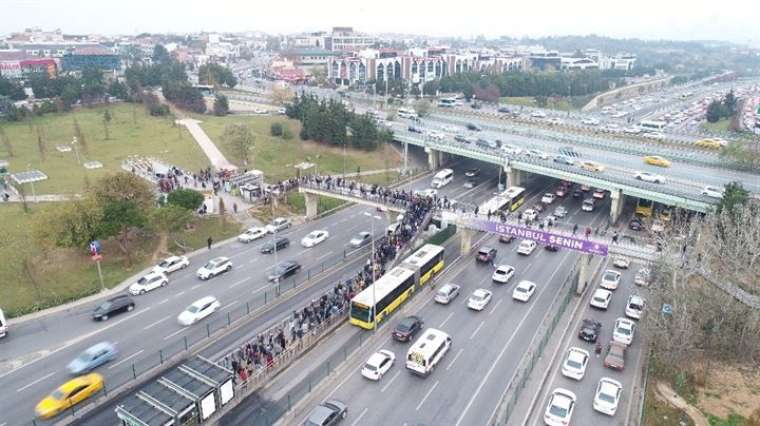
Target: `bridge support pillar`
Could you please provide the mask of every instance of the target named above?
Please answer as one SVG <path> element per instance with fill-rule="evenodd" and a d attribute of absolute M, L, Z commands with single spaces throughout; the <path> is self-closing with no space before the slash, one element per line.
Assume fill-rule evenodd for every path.
<path fill-rule="evenodd" d="M 625 201 L 625 195 L 619 190 L 612 190 L 611 193 L 610 223 L 614 225 L 618 220 L 622 212 Z"/>
<path fill-rule="evenodd" d="M 467 228 L 461 227 L 463 228 L 459 228 L 460 232 L 460 255 L 464 256 L 468 255 L 471 250 L 474 237 L 477 231 Z"/>
<path fill-rule="evenodd" d="M 576 292 L 578 295 L 582 294 L 589 283 L 591 270 L 591 264 L 592 254 L 581 254 L 578 260 L 578 279 L 576 287 Z"/>
<path fill-rule="evenodd" d="M 306 211 L 306 219 L 312 219 L 316 217 L 318 213 L 318 206 L 319 196 L 311 193 L 305 192 L 304 195 Z"/>
<path fill-rule="evenodd" d="M 440 151 L 437 151 L 430 148 L 425 148 L 428 155 L 428 164 L 430 170 L 436 170 L 440 167 L 441 159 L 441 155 Z"/>
<path fill-rule="evenodd" d="M 508 166 L 504 169 L 506 176 L 506 183 L 507 187 L 516 186 L 520 186 L 522 182 L 522 172 L 519 170 Z"/>

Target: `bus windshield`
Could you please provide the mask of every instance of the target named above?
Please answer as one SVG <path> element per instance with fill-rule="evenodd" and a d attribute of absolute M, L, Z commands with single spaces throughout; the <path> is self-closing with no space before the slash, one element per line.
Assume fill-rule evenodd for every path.
<path fill-rule="evenodd" d="M 371 322 L 371 311 L 369 307 L 353 302 L 351 305 L 351 317 L 361 321 L 367 322 Z"/>

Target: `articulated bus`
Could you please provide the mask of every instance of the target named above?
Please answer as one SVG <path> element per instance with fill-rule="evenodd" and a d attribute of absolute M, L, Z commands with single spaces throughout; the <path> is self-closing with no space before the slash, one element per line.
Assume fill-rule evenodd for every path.
<path fill-rule="evenodd" d="M 420 287 L 443 269 L 444 263 L 443 255 L 444 251 L 443 247 L 430 244 L 427 244 L 405 260 L 403 264 L 392 269 L 374 283 L 352 298 L 351 302 L 349 322 L 362 328 L 369 330 L 373 329 L 374 319 L 379 323 L 398 308 L 405 301 Z"/>
<path fill-rule="evenodd" d="M 479 206 L 479 214 L 485 216 L 490 212 L 493 214 L 498 214 L 499 212 L 508 211 L 513 212 L 519 208 L 525 201 L 525 187 L 510 187 L 505 191 L 499 195 L 495 196 Z"/>
<path fill-rule="evenodd" d="M 642 120 L 639 124 L 640 128 L 647 131 L 658 131 L 664 129 L 668 123 L 666 121 L 656 120 Z"/>
<path fill-rule="evenodd" d="M 651 217 L 653 212 L 653 201 L 641 198 L 638 198 L 637 205 L 635 210 L 635 214 L 640 215 L 646 217 Z"/>

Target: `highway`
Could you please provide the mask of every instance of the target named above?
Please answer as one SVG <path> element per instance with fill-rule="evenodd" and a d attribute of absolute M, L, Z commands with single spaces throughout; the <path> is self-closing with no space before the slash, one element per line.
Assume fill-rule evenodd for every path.
<path fill-rule="evenodd" d="M 634 262 L 629 270 L 624 271 L 620 286 L 614 293 L 607 311 L 600 311 L 589 306 L 590 297 L 601 278 L 601 273 L 594 287 L 590 287 L 584 296 L 582 314 L 577 316 L 567 336 L 563 339 L 562 347 L 552 368 L 544 390 L 540 395 L 536 395 L 537 403 L 530 418 L 526 419 L 526 423 L 532 426 L 543 425 L 543 416 L 551 392 L 558 387 L 567 389 L 575 393 L 577 400 L 571 423 L 578 425 L 618 425 L 629 424 L 625 420 L 629 414 L 633 404 L 638 404 L 638 400 L 632 400 L 631 395 L 635 377 L 643 362 L 640 330 L 636 330 L 634 340 L 626 351 L 625 367 L 623 371 L 612 370 L 603 366 L 605 351 L 598 357 L 594 354 L 594 344 L 585 342 L 576 336 L 583 318 L 590 318 L 603 323 L 599 340 L 604 346 L 611 341 L 615 320 L 620 317 L 625 317 L 624 310 L 629 295 L 637 294 L 647 298 L 647 290 L 634 285 L 633 280 L 635 274 L 641 265 Z M 622 396 L 615 416 L 610 416 L 597 412 L 592 406 L 598 382 L 604 376 L 620 382 L 623 386 Z M 561 375 L 561 366 L 570 347 L 577 347 L 587 350 L 591 355 L 585 375 L 580 382 Z M 621 271 L 612 267 L 608 260 L 602 269 L 610 268 Z"/>

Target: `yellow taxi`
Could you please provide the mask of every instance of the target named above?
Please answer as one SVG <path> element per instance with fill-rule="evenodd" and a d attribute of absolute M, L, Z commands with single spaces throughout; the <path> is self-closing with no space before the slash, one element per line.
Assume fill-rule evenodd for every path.
<path fill-rule="evenodd" d="M 581 169 L 593 172 L 600 172 L 604 171 L 605 167 L 605 166 L 599 163 L 592 161 L 584 161 L 580 163 L 580 167 Z"/>
<path fill-rule="evenodd" d="M 672 211 L 669 209 L 663 209 L 663 210 L 659 212 L 659 219 L 665 222 L 670 222 L 672 218 Z"/>
<path fill-rule="evenodd" d="M 35 412 L 38 418 L 43 419 L 49 419 L 92 396 L 104 388 L 104 381 L 102 376 L 96 373 L 91 373 L 70 380 L 59 387 L 36 405 Z"/>
<path fill-rule="evenodd" d="M 647 164 L 663 167 L 670 167 L 671 165 L 671 161 L 660 156 L 653 155 L 651 156 L 647 156 L 643 157 L 644 162 Z"/>
<path fill-rule="evenodd" d="M 727 144 L 725 140 L 718 138 L 704 138 L 706 139 L 701 139 L 695 142 L 695 146 L 696 145 L 703 148 L 712 149 L 719 149 L 723 147 Z"/>

